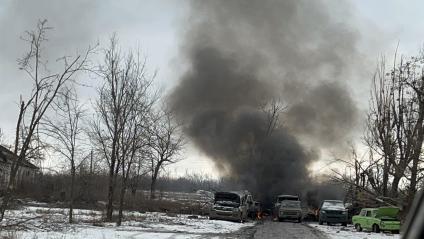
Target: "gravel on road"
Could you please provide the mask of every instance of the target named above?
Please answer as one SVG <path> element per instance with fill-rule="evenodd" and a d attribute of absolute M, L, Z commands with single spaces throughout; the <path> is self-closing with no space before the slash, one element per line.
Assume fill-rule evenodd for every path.
<path fill-rule="evenodd" d="M 262 239 L 267 238 L 271 239 L 276 238 L 280 239 L 284 238 L 291 239 L 328 239 L 323 233 L 319 231 L 314 228 L 308 226 L 307 224 L 291 222 L 264 221 L 264 222 L 256 226 L 256 231 L 254 235 L 254 239 Z"/>

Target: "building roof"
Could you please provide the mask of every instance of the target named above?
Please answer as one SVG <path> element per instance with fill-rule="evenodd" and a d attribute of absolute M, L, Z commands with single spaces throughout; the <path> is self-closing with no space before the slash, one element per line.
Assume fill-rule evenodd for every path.
<path fill-rule="evenodd" d="M 0 146 L 0 163 L 7 164 L 11 164 L 11 160 L 15 160 L 17 159 L 17 155 L 15 155 L 12 151 L 5 147 L 1 145 Z M 38 169 L 39 168 L 27 160 L 23 160 L 20 164 L 22 164 L 19 166 L 21 166 L 34 169 Z"/>

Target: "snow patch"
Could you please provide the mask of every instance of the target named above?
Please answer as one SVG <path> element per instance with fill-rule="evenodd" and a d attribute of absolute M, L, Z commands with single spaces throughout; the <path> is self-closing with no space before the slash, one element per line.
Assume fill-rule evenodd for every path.
<path fill-rule="evenodd" d="M 346 227 L 341 226 L 337 225 L 327 226 L 329 225 L 320 225 L 316 223 L 310 223 L 307 225 L 318 230 L 322 232 L 326 235 L 331 239 L 400 239 L 401 237 L 399 234 L 381 233 L 365 232 L 367 231 L 361 232 L 357 232 L 353 225 L 349 225 Z"/>
<path fill-rule="evenodd" d="M 116 227 L 114 223 L 103 223 L 101 218 L 105 215 L 103 211 L 75 209 L 74 214 L 75 224 L 71 224 L 67 223 L 68 217 L 68 209 L 62 208 L 53 208 L 29 206 L 18 210 L 12 210 L 8 211 L 2 224 L 12 224 L 24 220 L 29 220 L 23 224 L 24 227 L 16 232 L 16 237 L 20 239 L 86 239 L 131 238 L 135 239 L 152 238 L 190 238 L 202 238 L 206 235 L 211 236 L 217 236 L 238 231 L 245 227 L 251 227 L 255 225 L 253 222 L 245 223 L 238 223 L 225 221 L 211 220 L 204 216 L 189 217 L 189 215 L 175 214 L 170 214 L 155 212 L 148 212 L 144 213 L 132 211 L 128 211 L 124 212 L 124 220 L 121 227 Z M 0 237 L 6 235 L 11 232 L 1 232 Z"/>

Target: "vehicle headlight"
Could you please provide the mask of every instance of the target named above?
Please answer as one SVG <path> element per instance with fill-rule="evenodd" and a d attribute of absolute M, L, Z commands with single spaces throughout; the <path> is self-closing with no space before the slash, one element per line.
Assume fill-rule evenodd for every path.
<path fill-rule="evenodd" d="M 238 212 L 239 210 L 239 208 L 233 208 L 233 212 Z"/>
<path fill-rule="evenodd" d="M 384 222 L 382 220 L 381 225 L 382 226 L 384 226 Z"/>
<path fill-rule="evenodd" d="M 342 214 L 345 215 L 347 214 L 347 211 L 343 211 Z"/>
<path fill-rule="evenodd" d="M 320 211 L 324 214 L 327 212 L 325 211 Z"/>

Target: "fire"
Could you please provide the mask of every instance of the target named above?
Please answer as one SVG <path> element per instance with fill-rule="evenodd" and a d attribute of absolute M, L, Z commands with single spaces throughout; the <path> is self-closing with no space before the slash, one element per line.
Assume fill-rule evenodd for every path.
<path fill-rule="evenodd" d="M 258 211 L 256 214 L 256 218 L 257 220 L 261 220 L 263 218 L 262 213 Z"/>

